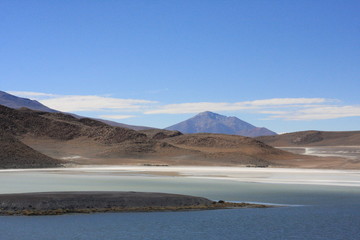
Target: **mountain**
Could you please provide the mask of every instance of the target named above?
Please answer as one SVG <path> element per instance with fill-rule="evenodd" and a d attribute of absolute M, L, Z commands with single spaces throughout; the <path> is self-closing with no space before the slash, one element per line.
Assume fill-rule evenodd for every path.
<path fill-rule="evenodd" d="M 302 131 L 300 132 L 287 133 L 283 134 L 274 136 L 265 136 L 257 137 L 256 139 L 272 146 L 280 147 L 293 146 L 360 146 L 360 131 L 339 131 L 335 132 L 325 131 Z"/>
<path fill-rule="evenodd" d="M 25 98 L 18 97 L 2 91 L 0 91 L 0 105 L 15 109 L 26 108 L 33 110 L 45 112 L 55 113 L 60 111 L 55 110 L 48 107 L 35 100 L 33 100 Z M 149 127 L 141 126 L 129 125 L 112 121 L 101 119 L 94 119 L 103 122 L 109 125 L 117 127 L 121 127 L 136 130 L 141 130 L 152 129 Z M 86 117 L 75 114 L 70 114 L 76 118 L 80 119 L 82 118 L 86 118 Z"/>
<path fill-rule="evenodd" d="M 35 100 L 32 100 L 15 96 L 2 91 L 0 91 L 0 105 L 7 106 L 7 107 L 15 109 L 26 108 L 39 111 L 48 112 L 59 112 L 59 111 L 49 108 L 46 106 Z"/>
<path fill-rule="evenodd" d="M 235 117 L 229 117 L 218 114 L 212 112 L 206 111 L 199 114 L 189 119 L 164 129 L 169 130 L 175 130 L 179 131 L 183 133 L 214 133 L 236 135 L 251 137 L 263 136 L 268 135 L 276 135 L 276 133 L 266 128 L 262 128 L 256 127 L 250 124 Z"/>
<path fill-rule="evenodd" d="M 313 161 L 313 157 L 297 155 L 274 148 L 252 138 L 234 135 L 214 134 L 205 133 L 184 135 L 177 131 L 172 131 L 157 129 L 138 131 L 108 125 L 96 120 L 87 118 L 79 119 L 65 113 L 52 113 L 29 110 L 24 108 L 17 110 L 0 105 L 0 130 L 1 136 L 0 141 L 0 167 L 19 167 L 54 166 L 60 163 L 56 159 L 58 159 L 65 163 L 86 164 L 141 165 L 201 165 L 228 166 L 256 166 L 260 167 L 275 166 L 292 166 L 299 163 L 298 159 Z M 5 162 L 7 166 L 2 166 L 1 162 Z M 32 163 L 36 158 L 38 162 Z"/>

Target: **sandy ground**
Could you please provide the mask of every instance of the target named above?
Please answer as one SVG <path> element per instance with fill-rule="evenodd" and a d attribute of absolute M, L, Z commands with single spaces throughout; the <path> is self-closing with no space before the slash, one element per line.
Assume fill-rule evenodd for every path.
<path fill-rule="evenodd" d="M 131 175 L 152 176 L 167 176 L 193 178 L 213 179 L 246 182 L 267 183 L 290 184 L 309 184 L 322 185 L 345 186 L 353 186 L 360 187 L 360 170 L 334 170 L 312 169 L 277 168 L 255 168 L 233 167 L 207 167 L 179 166 L 94 166 L 90 165 L 88 166 L 74 166 L 66 168 L 56 169 L 20 169 L 0 170 L 0 173 L 4 172 L 44 172 L 60 174 L 83 174 L 96 176 L 99 175 L 106 175 L 127 176 Z"/>

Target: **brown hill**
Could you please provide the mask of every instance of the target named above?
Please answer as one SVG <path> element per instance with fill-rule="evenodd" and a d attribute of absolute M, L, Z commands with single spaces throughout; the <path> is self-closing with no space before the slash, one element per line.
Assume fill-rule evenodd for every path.
<path fill-rule="evenodd" d="M 139 146 L 150 141 L 146 135 L 129 129 L 123 128 L 113 127 L 98 121 L 84 118 L 78 119 L 72 116 L 61 113 L 54 113 L 40 112 L 27 109 L 22 109 L 16 110 L 0 105 L 0 132 L 7 136 L 6 140 L 11 138 L 15 141 L 5 140 L 3 142 L 14 146 L 11 148 L 15 149 L 21 144 L 25 144 L 42 153 L 54 158 L 63 159 L 72 159 L 73 153 L 82 152 L 89 152 L 91 158 L 96 154 L 101 156 L 100 153 L 106 150 L 114 144 L 118 144 L 126 142 L 128 143 L 123 145 L 134 145 Z M 14 151 L 8 152 L 6 154 L 2 151 L 4 156 L 14 155 Z M 33 154 L 30 149 L 27 149 L 29 155 Z M 127 149 L 122 149 L 123 152 L 127 152 Z M 20 163 L 19 167 L 23 167 Z"/>
<path fill-rule="evenodd" d="M 54 158 L 75 161 L 78 163 L 88 163 L 92 164 L 111 163 L 121 164 L 140 163 L 147 163 L 149 158 L 157 158 L 172 157 L 181 154 L 188 154 L 192 152 L 185 149 L 180 149 L 167 143 L 158 140 L 181 133 L 178 132 L 169 134 L 162 130 L 151 135 L 152 130 L 148 130 L 147 134 L 135 131 L 130 129 L 110 126 L 102 122 L 86 118 L 78 119 L 70 115 L 59 113 L 54 113 L 40 112 L 27 109 L 23 109 L 15 110 L 4 106 L 0 106 L 0 130 L 3 132 L 15 137 L 25 144 L 44 154 Z"/>
<path fill-rule="evenodd" d="M 14 110 L 0 105 L 0 116 L 1 120 L 0 125 L 0 129 L 8 132 L 17 136 L 23 136 L 25 135 L 33 137 L 47 137 L 54 139 L 66 141 L 81 137 L 87 137 L 106 144 L 117 143 L 131 139 L 132 140 L 143 140 L 147 138 L 145 134 L 139 133 L 133 130 L 122 128 L 112 127 L 104 123 L 91 119 L 86 118 L 78 119 L 70 115 L 59 113 L 54 113 L 40 112 L 27 109 Z"/>
<path fill-rule="evenodd" d="M 266 167 L 270 165 L 278 165 L 277 161 L 295 158 L 295 155 L 269 146 L 261 142 L 248 137 L 234 135 L 214 134 L 204 133 L 197 134 L 192 134 L 180 135 L 173 137 L 164 139 L 163 141 L 180 148 L 198 152 L 197 159 L 211 163 L 214 165 L 238 165 L 259 166 Z"/>
<path fill-rule="evenodd" d="M 177 131 L 169 131 L 156 129 L 137 131 L 119 127 L 114 127 L 92 119 L 78 119 L 72 116 L 61 113 L 53 113 L 39 112 L 27 109 L 15 110 L 0 105 L 0 131 L 5 135 L 10 137 L 2 139 L 3 144 L 8 144 L 13 149 L 24 149 L 28 155 L 35 154 L 35 150 L 41 153 L 41 157 L 34 157 L 42 160 L 54 158 L 78 164 L 126 164 L 165 165 L 218 165 L 227 166 L 231 165 L 262 166 L 319 167 L 330 167 L 343 166 L 343 160 L 339 159 L 332 161 L 329 165 L 329 159 L 294 154 L 277 149 L 251 138 L 234 135 L 210 134 L 189 134 L 183 135 Z M 20 154 L 16 152 L 6 152 L 7 156 Z M 23 167 L 15 163 L 15 167 Z M 352 168 L 350 164 L 347 168 Z"/>
<path fill-rule="evenodd" d="M 33 149 L 27 146 L 21 142 L 13 136 L 2 131 L 0 133 L 0 168 L 34 168 L 53 167 L 57 167 L 61 166 L 61 162 L 57 160 L 51 158 L 45 155 L 40 153 Z"/>
<path fill-rule="evenodd" d="M 295 146 L 360 146 L 360 131 L 349 131 L 337 132 L 315 131 L 304 131 L 300 132 L 289 133 L 273 136 L 265 136 L 254 138 L 265 143 L 269 145 L 278 147 Z"/>

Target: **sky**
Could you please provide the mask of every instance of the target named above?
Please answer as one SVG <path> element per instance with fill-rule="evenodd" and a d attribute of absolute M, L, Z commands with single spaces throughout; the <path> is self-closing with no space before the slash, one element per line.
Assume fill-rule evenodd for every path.
<path fill-rule="evenodd" d="M 37 0 L 0 0 L 0 90 L 19 96 L 37 100 L 51 108 L 90 117 L 97 117 L 129 124 L 165 128 L 204 111 L 210 111 L 229 116 L 235 116 L 256 126 L 268 128 L 278 133 L 308 130 L 324 130 L 331 131 L 360 130 L 360 0 L 305 0 L 299 1 L 283 0 L 178 0 L 65 0 L 61 1 Z"/>

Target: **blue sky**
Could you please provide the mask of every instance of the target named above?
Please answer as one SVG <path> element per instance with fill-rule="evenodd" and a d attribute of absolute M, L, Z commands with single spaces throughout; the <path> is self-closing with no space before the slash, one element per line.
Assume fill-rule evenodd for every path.
<path fill-rule="evenodd" d="M 159 1 L 109 1 L 67 0 L 62 1 L 0 0 L 0 89 L 21 96 L 39 100 L 50 107 L 92 117 L 101 117 L 129 124 L 150 126 L 163 128 L 188 118 L 199 112 L 208 110 L 227 115 L 236 116 L 257 126 L 264 126 L 277 132 L 286 132 L 312 129 L 325 130 L 360 130 L 360 1 L 343 0 L 309 1 L 259 1 L 204 0 L 182 1 L 169 0 Z"/>

